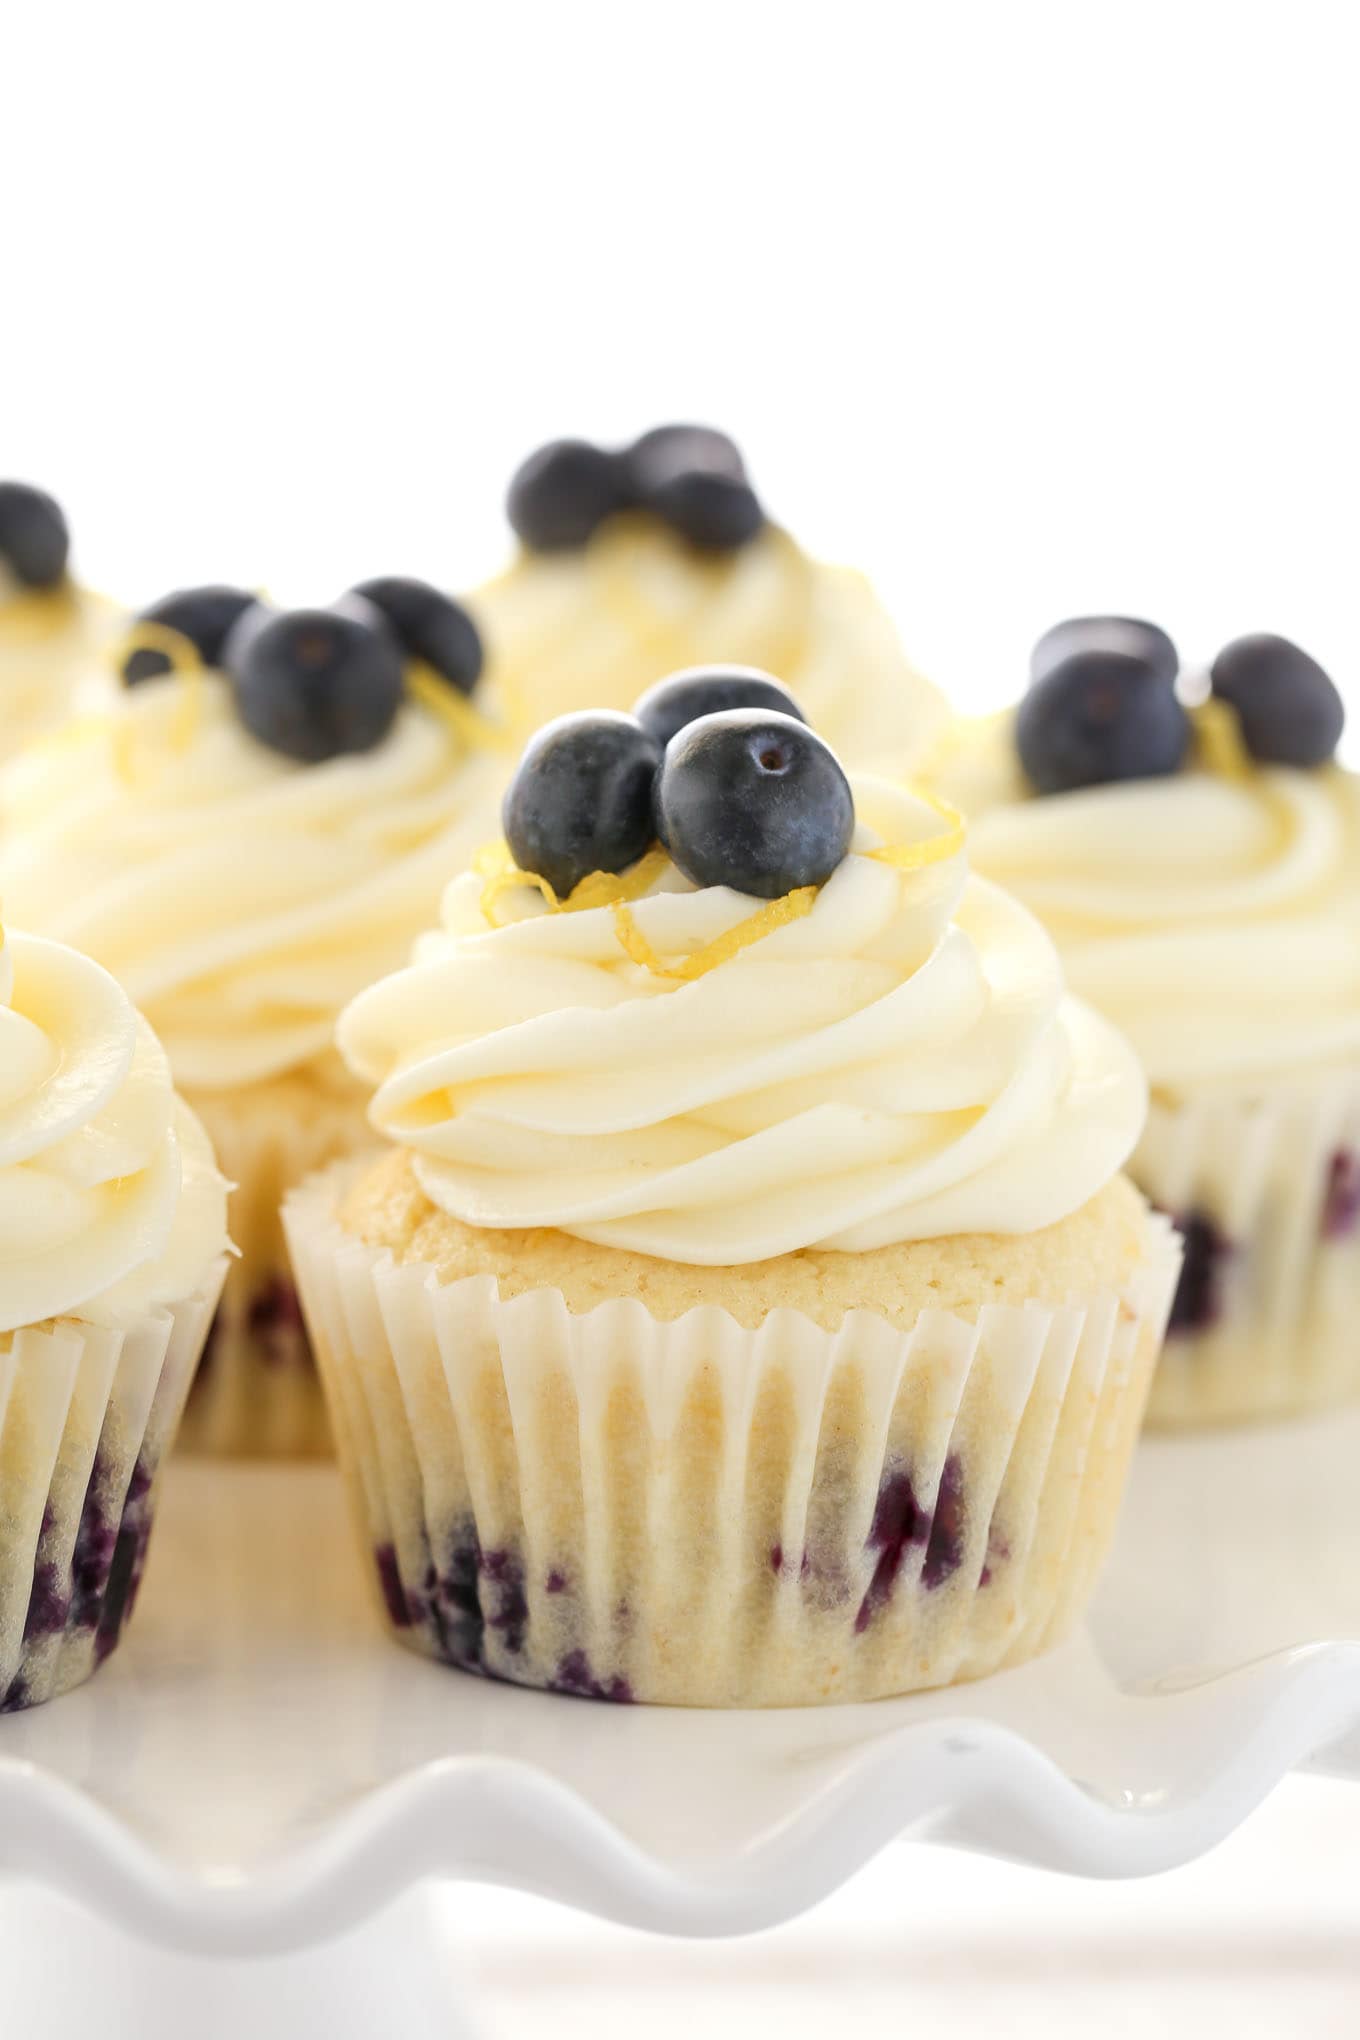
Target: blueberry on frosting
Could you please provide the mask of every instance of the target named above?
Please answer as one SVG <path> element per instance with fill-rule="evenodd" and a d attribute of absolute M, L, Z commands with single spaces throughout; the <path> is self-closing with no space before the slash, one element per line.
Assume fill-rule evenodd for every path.
<path fill-rule="evenodd" d="M 1307 768 L 1319 767 L 1332 759 L 1342 734 L 1345 712 L 1341 696 L 1329 676 L 1305 651 L 1285 638 L 1270 634 L 1255 634 L 1236 639 L 1219 652 L 1210 671 L 1213 696 L 1228 703 L 1235 712 L 1245 748 L 1257 762 Z"/>
<path fill-rule="evenodd" d="M 652 787 L 661 755 L 657 742 L 634 717 L 612 711 L 582 711 L 559 718 L 540 729 L 528 744 L 504 799 L 502 815 L 506 839 L 518 868 L 544 878 L 561 900 L 583 879 L 597 872 L 620 873 L 643 856 L 653 842 Z"/>
<path fill-rule="evenodd" d="M 247 729 L 263 744 L 299 762 L 314 763 L 374 749 L 391 730 L 401 703 L 404 683 L 400 653 L 394 636 L 375 621 L 334 609 L 306 609 L 274 614 L 256 628 L 252 617 L 232 635 L 225 652 L 239 716 Z"/>
<path fill-rule="evenodd" d="M 1175 774 L 1189 752 L 1191 723 L 1170 679 L 1130 652 L 1091 649 L 1073 654 L 1047 671 L 1022 700 L 1016 719 L 1016 739 L 1021 765 L 1041 795 L 1109 783 Z"/>
<path fill-rule="evenodd" d="M 140 611 L 135 622 L 174 632 L 191 643 L 205 666 L 220 666 L 228 638 L 245 613 L 259 607 L 259 598 L 249 591 L 221 583 L 176 590 Z M 134 645 L 121 660 L 118 670 L 125 685 L 133 686 L 173 671 L 174 660 L 169 649 L 158 649 L 149 643 Z"/>
<path fill-rule="evenodd" d="M 807 720 L 793 696 L 776 680 L 755 668 L 714 666 L 688 669 L 671 675 L 648 690 L 634 705 L 633 714 L 663 748 L 685 726 L 702 716 L 739 708 L 752 708 L 783 713 L 803 722 Z"/>
<path fill-rule="evenodd" d="M 617 457 L 583 439 L 563 439 L 547 444 L 528 457 L 512 479 L 506 508 L 512 527 L 525 545 L 536 551 L 568 550 L 583 547 L 606 517 L 629 506 L 633 499 L 627 475 Z"/>
<path fill-rule="evenodd" d="M 764 899 L 775 899 L 799 889 L 824 884 L 847 854 L 854 828 L 854 803 L 848 780 L 833 752 L 816 734 L 791 716 L 759 709 L 737 709 L 703 717 L 687 725 L 668 744 L 655 786 L 656 828 L 678 869 L 697 886 L 723 886 Z"/>
<path fill-rule="evenodd" d="M 55 500 L 43 491 L 19 481 L 0 482 L 0 562 L 24 588 L 47 589 L 59 586 L 65 578 L 69 555 L 69 532 L 63 512 Z"/>
<path fill-rule="evenodd" d="M 732 552 L 756 537 L 766 519 L 747 478 L 740 453 L 727 435 L 702 425 L 669 425 L 652 429 L 623 449 L 609 450 L 580 439 L 562 439 L 543 446 L 524 462 L 512 479 L 507 506 L 510 522 L 525 545 L 538 552 L 583 548 L 607 519 L 624 509 L 650 512 L 698 550 Z"/>
<path fill-rule="evenodd" d="M 1137 659 L 1172 686 L 1177 680 L 1180 662 L 1176 646 L 1166 631 L 1156 624 L 1140 619 L 1117 616 L 1084 616 L 1067 619 L 1051 627 L 1036 643 L 1030 660 L 1030 683 L 1037 683 L 1072 656 L 1089 651 L 1117 652 Z"/>
<path fill-rule="evenodd" d="M 480 633 L 466 609 L 429 583 L 415 578 L 388 576 L 359 583 L 351 593 L 366 600 L 380 612 L 407 656 L 421 661 L 462 694 L 471 695 L 483 670 L 484 655 Z"/>

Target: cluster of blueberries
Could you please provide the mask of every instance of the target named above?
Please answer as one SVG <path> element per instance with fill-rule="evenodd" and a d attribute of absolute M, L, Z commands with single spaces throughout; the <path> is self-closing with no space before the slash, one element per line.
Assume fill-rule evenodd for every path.
<path fill-rule="evenodd" d="M 649 431 L 624 448 L 607 449 L 581 439 L 560 439 L 541 447 L 522 464 L 511 482 L 506 509 L 513 528 L 524 544 L 535 552 L 582 548 L 607 517 L 637 508 L 654 514 L 695 547 L 718 553 L 737 550 L 757 535 L 766 521 L 735 442 L 718 430 L 696 425 L 665 425 Z"/>
<path fill-rule="evenodd" d="M 1112 782 L 1173 775 L 1186 759 L 1191 744 L 1192 722 L 1178 691 L 1181 660 L 1167 632 L 1147 621 L 1118 617 L 1082 617 L 1058 623 L 1039 640 L 1031 656 L 1030 687 L 1017 713 L 1015 733 L 1020 762 L 1037 792 L 1049 794 Z M 1258 762 L 1314 769 L 1333 758 L 1344 724 L 1344 702 L 1330 677 L 1306 652 L 1281 636 L 1257 634 L 1236 639 L 1219 652 L 1210 670 L 1211 695 L 1233 708 L 1246 752 Z"/>
<path fill-rule="evenodd" d="M 795 700 L 778 682 L 752 668 L 699 668 L 661 680 L 638 700 L 632 714 L 584 710 L 547 724 L 530 740 L 503 802 L 503 827 L 517 867 L 545 878 L 560 899 L 593 872 L 622 873 L 660 840 L 681 872 L 698 886 L 723 886 L 767 900 L 828 879 L 849 851 L 855 809 L 849 783 L 834 753 L 808 726 Z"/>
<path fill-rule="evenodd" d="M 136 621 L 171 630 L 190 641 L 206 665 L 221 668 L 229 679 L 241 722 L 259 742 L 299 762 L 314 763 L 375 748 L 391 730 L 405 692 L 405 661 L 420 660 L 461 695 L 471 695 L 483 668 L 483 647 L 476 626 L 464 608 L 430 584 L 411 578 L 387 577 L 361 582 L 329 607 L 279 611 L 248 591 L 221 584 L 178 590 L 141 611 Z M 174 661 L 164 651 L 140 645 L 126 653 L 119 670 L 124 684 L 131 687 L 170 672 Z"/>
<path fill-rule="evenodd" d="M 42 490 L 19 481 L 0 481 L 0 560 L 20 587 L 41 590 L 59 587 L 66 578 L 70 547 L 69 531 L 65 517 L 57 501 Z"/>

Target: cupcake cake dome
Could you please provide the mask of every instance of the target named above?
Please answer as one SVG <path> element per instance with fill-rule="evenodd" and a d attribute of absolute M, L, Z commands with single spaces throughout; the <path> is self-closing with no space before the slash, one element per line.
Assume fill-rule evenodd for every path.
<path fill-rule="evenodd" d="M 1137 1049 L 1151 1082 L 1151 1112 L 1130 1173 L 1185 1232 L 1186 1263 L 1149 1409 L 1153 1421 L 1182 1425 L 1295 1411 L 1360 1392 L 1360 1359 L 1354 1335 L 1360 1288 L 1360 781 L 1333 761 L 1344 718 L 1340 695 L 1316 662 L 1284 639 L 1256 636 L 1226 646 L 1207 674 L 1178 676 L 1181 663 L 1166 633 L 1136 620 L 1090 618 L 1059 626 L 1036 649 L 1034 685 L 1017 712 L 963 735 L 938 781 L 970 811 L 975 865 L 1028 902 L 1057 942 L 1072 987 L 1115 1020 Z"/>
<path fill-rule="evenodd" d="M 61 945 L 16 933 L 10 926 L 0 947 L 0 1495 L 0 1712 L 30 1706 L 85 1680 L 117 1644 L 138 1592 L 155 1505 L 157 1482 L 221 1290 L 226 1256 L 226 1189 L 201 1126 L 174 1092 L 165 1054 L 118 984 L 92 961 Z"/>
<path fill-rule="evenodd" d="M 244 591 L 216 587 L 178 591 L 140 618 L 120 657 L 124 686 L 108 714 L 67 726 L 1 776 L 0 889 L 16 918 L 84 949 L 113 972 L 156 1027 L 178 1082 L 207 1127 L 234 1188 L 231 1229 L 240 1249 L 183 1431 L 191 1447 L 232 1452 L 295 1453 L 327 1449 L 324 1410 L 287 1267 L 278 1210 L 287 1185 L 368 1140 L 362 1095 L 331 1049 L 336 1016 L 355 991 L 402 960 L 436 905 L 448 870 L 488 837 L 507 764 L 472 698 L 480 647 L 462 610 L 420 583 L 388 582 L 350 598 L 333 610 L 274 612 Z M 413 651 L 389 615 L 404 600 Z"/>
<path fill-rule="evenodd" d="M 77 586 L 69 571 L 70 537 L 64 513 L 50 494 L 24 483 L 0 480 L 0 760 L 12 754 L 36 734 L 58 722 L 85 692 L 97 687 L 104 653 L 116 631 L 117 615 L 113 605 Z"/>
<path fill-rule="evenodd" d="M 412 964 L 359 996 L 342 1017 L 338 1042 L 390 1147 L 383 1160 L 324 1173 L 290 1199 L 285 1220 L 363 1541 L 395 1636 L 447 1663 L 573 1694 L 708 1706 L 865 1699 L 976 1676 L 1044 1649 L 1078 1615 L 1108 1541 L 1179 1261 L 1173 1236 L 1118 1173 L 1141 1127 L 1145 1091 L 1133 1055 L 1112 1028 L 1065 995 L 1052 945 L 1023 907 L 968 875 L 960 830 L 938 808 L 880 780 L 847 779 L 813 731 L 779 710 L 696 711 L 630 794 L 630 763 L 647 731 L 625 716 L 570 716 L 531 745 L 505 803 L 506 855 L 456 879 Z M 535 830 L 564 887 L 523 863 Z M 578 770 L 562 779 L 551 768 L 564 747 Z"/>
<path fill-rule="evenodd" d="M 733 441 L 709 427 L 658 427 L 622 449 L 607 450 L 579 440 L 556 441 L 532 454 L 512 481 L 507 510 L 522 550 L 508 571 L 477 591 L 475 605 L 493 650 L 489 679 L 523 732 L 561 713 L 604 706 L 626 710 L 645 689 L 670 671 L 721 661 L 773 671 L 786 679 L 818 729 L 848 762 L 891 774 L 908 770 L 946 717 L 941 696 L 907 663 L 893 624 L 861 574 L 816 562 L 764 511 Z"/>

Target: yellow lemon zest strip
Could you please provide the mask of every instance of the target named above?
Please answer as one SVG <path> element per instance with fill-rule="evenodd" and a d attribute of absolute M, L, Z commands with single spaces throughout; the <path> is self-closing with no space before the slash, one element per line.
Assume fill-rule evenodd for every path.
<path fill-rule="evenodd" d="M 1231 781 L 1244 781 L 1253 775 L 1253 763 L 1242 736 L 1239 718 L 1231 704 L 1219 697 L 1211 695 L 1189 709 L 1202 765 L 1209 771 Z"/>
<path fill-rule="evenodd" d="M 468 748 L 481 751 L 508 751 L 515 748 L 516 741 L 511 730 L 485 717 L 466 696 L 423 661 L 411 660 L 406 663 L 405 675 L 408 691 Z"/>
<path fill-rule="evenodd" d="M 136 621 L 121 639 L 114 653 L 115 670 L 121 674 L 134 653 L 144 650 L 160 654 L 168 661 L 171 674 L 180 682 L 170 732 L 170 747 L 179 756 L 189 749 L 198 730 L 202 713 L 204 661 L 197 647 L 187 635 L 167 625 L 151 620 Z M 113 733 L 113 752 L 116 768 L 125 782 L 131 784 L 135 777 L 134 730 L 130 722 L 120 720 Z"/>
<path fill-rule="evenodd" d="M 625 903 L 614 903 L 613 912 L 616 936 L 629 958 L 654 974 L 682 981 L 694 981 L 726 962 L 771 933 L 811 912 L 819 892 L 817 886 L 803 886 L 769 903 L 679 963 L 668 966 L 645 937 Z"/>
<path fill-rule="evenodd" d="M 918 787 L 912 787 L 912 794 L 935 812 L 948 825 L 941 833 L 915 842 L 899 845 L 886 845 L 864 853 L 869 859 L 887 864 L 904 873 L 909 873 L 951 858 L 963 849 L 966 841 L 966 822 L 962 813 L 951 804 L 933 793 Z"/>
<path fill-rule="evenodd" d="M 574 912 L 610 906 L 640 898 L 660 876 L 668 861 L 665 851 L 656 845 L 621 875 L 598 871 L 583 878 L 566 898 L 561 900 L 544 876 L 520 870 L 514 864 L 506 844 L 502 841 L 485 846 L 474 859 L 474 869 L 487 880 L 481 896 L 481 909 L 485 918 L 495 927 L 494 907 L 504 891 L 523 886 L 535 887 L 553 912 Z"/>

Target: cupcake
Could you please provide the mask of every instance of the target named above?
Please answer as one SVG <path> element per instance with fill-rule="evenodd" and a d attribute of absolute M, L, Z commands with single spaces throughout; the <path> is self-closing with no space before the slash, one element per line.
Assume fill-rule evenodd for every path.
<path fill-rule="evenodd" d="M 1142 1126 L 1145 1091 L 1134 1056 L 1110 1025 L 1066 996 L 1052 944 L 1020 905 L 969 875 L 957 821 L 886 781 L 846 777 L 829 749 L 795 716 L 761 707 L 708 713 L 684 676 L 685 722 L 661 753 L 641 721 L 614 712 L 567 717 L 535 738 L 506 797 L 506 855 L 455 879 L 412 964 L 364 992 L 342 1015 L 338 1043 L 389 1146 L 382 1158 L 325 1172 L 291 1196 L 284 1219 L 359 1527 L 393 1635 L 433 1658 L 528 1685 L 609 1699 L 724 1706 L 859 1700 L 971 1678 L 1032 1656 L 1071 1627 L 1107 1546 L 1179 1262 L 1174 1235 L 1118 1173 Z"/>
<path fill-rule="evenodd" d="M 0 1713 L 48 1699 L 88 1678 L 117 1644 L 138 1592 L 155 1507 L 158 1477 L 216 1306 L 226 1264 L 226 1189 L 201 1126 L 175 1093 L 164 1050 L 117 983 L 95 963 L 62 945 L 15 933 L 11 925 L 0 944 L 0 1547 Z"/>
<path fill-rule="evenodd" d="M 68 573 L 69 533 L 61 508 L 48 494 L 20 482 L 0 482 L 0 760 L 12 754 L 33 736 L 56 722 L 98 681 L 103 653 L 116 628 L 117 613 L 112 604 L 78 587 Z"/>
<path fill-rule="evenodd" d="M 522 548 L 512 567 L 472 598 L 493 650 L 489 679 L 500 694 L 503 711 L 524 733 L 562 712 L 605 706 L 625 709 L 646 688 L 673 670 L 722 661 L 778 672 L 789 681 L 818 728 L 849 762 L 889 774 L 905 773 L 946 719 L 942 698 L 907 662 L 891 621 L 861 574 L 814 562 L 786 531 L 766 517 L 732 440 L 708 427 L 670 426 L 650 431 L 625 450 L 609 451 L 578 440 L 557 441 L 535 452 L 512 480 L 507 511 Z"/>
<path fill-rule="evenodd" d="M 1179 1426 L 1300 1411 L 1360 1392 L 1360 912 L 1360 779 L 1333 762 L 1345 714 L 1336 688 L 1313 659 L 1280 637 L 1241 638 L 1221 651 L 1207 674 L 1185 674 L 1165 632 L 1133 620 L 1092 618 L 1060 626 L 1036 648 L 1033 685 L 1018 711 L 963 735 L 936 780 L 969 810 L 974 866 L 1024 899 L 1055 938 L 1072 988 L 1110 1016 L 1134 1043 L 1151 1083 L 1149 1122 L 1130 1167 L 1135 1181 L 1185 1232 L 1185 1265 L 1149 1407 L 1152 1421 Z"/>
<path fill-rule="evenodd" d="M 121 654 L 125 685 L 108 714 L 72 725 L 10 765 L 0 784 L 8 825 L 0 852 L 0 896 L 24 924 L 80 946 L 114 973 L 159 1032 L 177 1082 L 208 1129 L 233 1190 L 231 1228 L 239 1250 L 183 1429 L 191 1448 L 236 1453 L 293 1454 L 328 1450 L 325 1413 L 288 1270 L 278 1214 L 282 1192 L 320 1165 L 369 1141 L 362 1093 L 332 1052 L 335 1018 L 358 989 L 401 962 L 436 910 L 447 872 L 494 833 L 496 804 L 508 767 L 470 698 L 481 649 L 463 611 L 418 583 L 380 582 L 333 610 L 273 612 L 240 590 L 182 590 L 145 614 Z"/>

